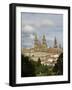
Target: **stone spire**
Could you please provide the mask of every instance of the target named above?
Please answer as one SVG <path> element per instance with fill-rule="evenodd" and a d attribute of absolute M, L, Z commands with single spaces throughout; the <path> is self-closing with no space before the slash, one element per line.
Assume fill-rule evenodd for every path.
<path fill-rule="evenodd" d="M 54 43 L 54 48 L 57 48 L 57 41 L 55 36 Z"/>
<path fill-rule="evenodd" d="M 35 34 L 34 45 L 35 48 L 39 47 L 38 46 L 38 40 L 36 32 Z"/>
<path fill-rule="evenodd" d="M 35 40 L 37 40 L 37 34 L 35 32 Z"/>
<path fill-rule="evenodd" d="M 45 48 L 47 48 L 47 45 L 45 35 L 43 35 L 42 42 L 42 46 Z"/>

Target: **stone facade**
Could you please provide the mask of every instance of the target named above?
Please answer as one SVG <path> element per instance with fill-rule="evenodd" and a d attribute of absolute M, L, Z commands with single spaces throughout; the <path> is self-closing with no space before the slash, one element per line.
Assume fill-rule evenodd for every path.
<path fill-rule="evenodd" d="M 35 61 L 39 61 L 37 60 L 40 59 L 42 64 L 49 65 L 55 65 L 55 63 L 56 63 L 59 56 L 63 51 L 62 48 L 58 48 L 57 45 L 56 37 L 55 40 L 54 46 L 56 47 L 50 48 L 48 48 L 47 45 L 45 37 L 45 35 L 43 35 L 42 43 L 40 42 L 39 41 L 36 34 L 35 33 L 34 47 L 32 48 L 22 48 L 21 52 L 22 52 L 23 55 L 28 56 Z M 56 42 L 56 45 L 55 44 Z"/>

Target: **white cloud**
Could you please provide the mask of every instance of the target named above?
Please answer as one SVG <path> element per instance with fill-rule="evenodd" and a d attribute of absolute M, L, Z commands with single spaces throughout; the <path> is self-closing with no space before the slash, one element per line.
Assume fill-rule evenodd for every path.
<path fill-rule="evenodd" d="M 53 21 L 49 20 L 44 20 L 40 23 L 44 26 L 53 26 L 54 25 Z"/>
<path fill-rule="evenodd" d="M 30 25 L 24 25 L 23 30 L 26 32 L 30 32 L 34 31 L 34 27 L 33 27 Z"/>
<path fill-rule="evenodd" d="M 30 29 L 37 28 L 44 26 L 49 26 L 47 27 L 55 25 L 53 24 L 55 23 L 51 20 L 47 19 L 43 19 L 41 20 L 30 20 L 32 21 L 28 20 L 27 20 L 23 22 L 23 27 L 24 25 L 25 29 L 29 29 L 28 28 Z"/>

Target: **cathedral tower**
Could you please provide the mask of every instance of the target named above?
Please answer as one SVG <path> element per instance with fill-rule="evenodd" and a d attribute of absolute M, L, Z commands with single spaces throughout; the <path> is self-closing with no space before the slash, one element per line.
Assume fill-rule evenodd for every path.
<path fill-rule="evenodd" d="M 38 40 L 36 32 L 35 35 L 34 44 L 34 48 L 37 48 L 38 46 Z"/>
<path fill-rule="evenodd" d="M 47 48 L 47 45 L 45 35 L 43 35 L 42 42 L 42 48 Z"/>

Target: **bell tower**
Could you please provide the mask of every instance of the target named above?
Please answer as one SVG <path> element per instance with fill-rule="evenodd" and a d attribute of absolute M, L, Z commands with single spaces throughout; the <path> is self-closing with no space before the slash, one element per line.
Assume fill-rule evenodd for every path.
<path fill-rule="evenodd" d="M 34 44 L 34 48 L 37 48 L 38 46 L 38 40 L 36 32 L 35 35 Z"/>
<path fill-rule="evenodd" d="M 47 48 L 47 45 L 45 35 L 43 35 L 42 42 L 42 48 Z"/>

